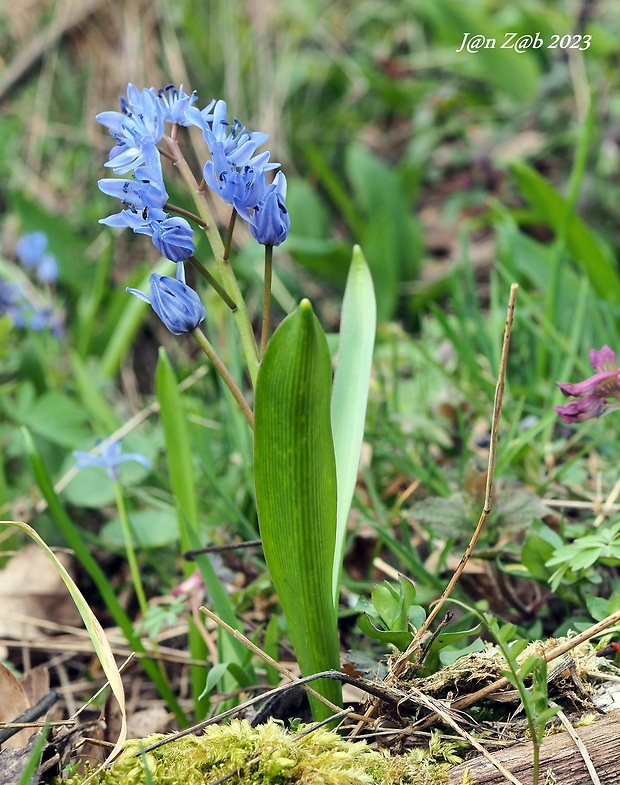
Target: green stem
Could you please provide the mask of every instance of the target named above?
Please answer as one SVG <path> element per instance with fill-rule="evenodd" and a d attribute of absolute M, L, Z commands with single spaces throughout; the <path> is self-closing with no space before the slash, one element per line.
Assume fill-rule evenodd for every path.
<path fill-rule="evenodd" d="M 253 413 L 243 395 L 227 368 L 206 337 L 197 327 L 192 333 L 198 343 L 217 371 L 232 394 L 253 431 L 254 428 L 254 418 Z"/>
<path fill-rule="evenodd" d="M 236 303 L 233 301 L 225 290 L 221 285 L 201 262 L 193 255 L 188 259 L 192 265 L 207 281 L 220 296 L 228 306 L 232 312 L 236 311 L 237 307 Z"/>
<path fill-rule="evenodd" d="M 113 482 L 118 512 L 121 523 L 125 545 L 126 553 L 133 584 L 141 611 L 143 618 L 147 612 L 148 607 L 132 539 L 131 529 L 119 480 L 115 479 Z"/>
<path fill-rule="evenodd" d="M 255 386 L 258 373 L 259 361 L 258 349 L 247 307 L 235 275 L 228 261 L 226 250 L 218 231 L 204 192 L 199 186 L 190 168 L 181 151 L 175 138 L 167 137 L 168 146 L 175 156 L 175 163 L 193 197 L 200 216 L 205 223 L 203 227 L 217 263 L 221 281 L 227 293 L 237 305 L 237 309 L 233 313 L 239 334 L 251 382 Z"/>
<path fill-rule="evenodd" d="M 263 356 L 266 349 L 269 337 L 269 333 L 271 310 L 271 294 L 272 278 L 273 256 L 273 246 L 266 244 L 265 249 L 264 284 L 264 299 L 263 316 L 260 349 L 260 355 Z"/>

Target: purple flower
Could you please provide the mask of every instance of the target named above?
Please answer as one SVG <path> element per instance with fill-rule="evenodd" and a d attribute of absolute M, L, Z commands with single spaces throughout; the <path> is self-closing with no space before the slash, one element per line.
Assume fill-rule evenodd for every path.
<path fill-rule="evenodd" d="M 128 461 L 134 461 L 140 464 L 147 469 L 151 468 L 150 463 L 146 457 L 138 453 L 129 453 L 121 454 L 121 445 L 120 441 L 111 441 L 102 445 L 99 455 L 94 455 L 88 452 L 74 451 L 73 455 L 76 460 L 76 468 L 98 467 L 106 469 L 110 480 L 114 481 L 118 479 L 118 466 Z M 96 444 L 101 444 L 99 440 Z"/>
<path fill-rule="evenodd" d="M 171 333 L 178 335 L 192 331 L 205 319 L 206 312 L 196 292 L 186 285 L 183 264 L 178 264 L 176 278 L 152 274 L 149 279 L 149 295 L 132 288 L 127 288 L 126 291 L 149 303 L 162 322 Z"/>
<path fill-rule="evenodd" d="M 561 406 L 554 407 L 564 422 L 573 423 L 600 416 L 607 411 L 619 405 L 609 402 L 610 397 L 620 400 L 620 371 L 616 354 L 606 345 L 600 350 L 590 349 L 590 363 L 597 373 L 578 383 L 566 383 L 556 382 L 564 395 L 580 397 L 580 400 L 575 400 Z"/>

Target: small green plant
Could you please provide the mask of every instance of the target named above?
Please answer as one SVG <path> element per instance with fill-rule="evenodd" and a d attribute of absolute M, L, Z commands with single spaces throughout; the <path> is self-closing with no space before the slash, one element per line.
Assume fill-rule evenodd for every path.
<path fill-rule="evenodd" d="M 547 679 L 547 663 L 543 656 L 530 655 L 519 663 L 518 656 L 527 648 L 527 641 L 515 637 L 517 629 L 514 624 L 505 624 L 500 627 L 496 619 L 488 614 L 483 614 L 484 622 L 496 641 L 507 663 L 508 669 L 502 673 L 517 690 L 526 716 L 528 727 L 534 750 L 532 775 L 533 785 L 538 785 L 540 752 L 540 748 L 548 722 L 560 711 L 560 707 L 549 705 Z M 531 680 L 531 687 L 526 686 L 527 680 Z"/>
<path fill-rule="evenodd" d="M 404 576 L 400 575 L 398 589 L 387 581 L 374 587 L 371 593 L 371 602 L 362 596 L 358 601 L 356 609 L 364 611 L 357 619 L 358 628 L 369 638 L 376 640 L 383 644 L 392 646 L 399 651 L 405 651 L 426 619 L 426 611 L 421 605 L 415 604 L 416 592 L 414 584 Z M 463 646 L 462 641 L 476 635 L 481 627 L 481 623 L 472 628 L 449 631 L 443 630 L 431 638 L 429 645 L 425 647 L 422 660 L 419 664 L 418 674 L 423 676 L 433 672 L 442 664 L 446 664 L 471 651 L 483 649 L 482 641 L 476 641 L 470 646 Z"/>
<path fill-rule="evenodd" d="M 347 518 L 354 490 L 362 442 L 376 318 L 373 282 L 360 248 L 354 250 L 344 298 L 335 378 L 332 386 L 332 363 L 326 337 L 309 301 L 303 300 L 270 337 L 274 248 L 286 240 L 291 223 L 286 206 L 287 179 L 280 170 L 269 184 L 267 174 L 280 166 L 271 162 L 269 152 L 256 153 L 268 135 L 247 130 L 236 120 L 229 124 L 225 101 L 212 101 L 199 110 L 196 95 L 172 88 L 140 90 L 130 83 L 119 112 L 102 112 L 97 118 L 116 139 L 107 164 L 119 177 L 99 181 L 102 192 L 120 198 L 124 209 L 100 222 L 116 228 L 128 227 L 149 237 L 159 252 L 177 266 L 174 277 L 152 273 L 147 294 L 133 286 L 126 290 L 151 306 L 168 331 L 175 335 L 191 334 L 225 385 L 253 433 L 256 504 L 265 559 L 282 607 L 303 675 L 339 667 L 337 608 Z M 200 548 L 197 502 L 193 486 L 193 458 L 174 374 L 165 353 L 161 351 L 156 382 L 169 465 L 170 479 L 178 510 L 180 538 L 184 549 Z M 251 235 L 264 247 L 264 288 L 262 325 L 257 342 L 249 311 L 229 257 L 236 221 L 244 221 Z M 191 265 L 227 307 L 236 327 L 245 368 L 230 369 L 200 327 L 208 314 L 197 292 L 185 283 L 185 264 Z M 210 153 L 197 179 L 180 150 L 178 135 L 186 125 L 199 128 Z M 164 158 L 173 162 L 194 202 L 195 212 L 170 203 L 161 165 Z M 199 563 L 209 597 L 224 620 L 233 627 L 239 626 L 207 557 Z M 225 239 L 220 236 L 205 191 L 206 186 L 232 208 Z M 127 525 L 123 525 L 127 552 L 144 614 L 146 609 Z M 206 237 L 214 259 L 214 271 L 197 258 L 198 234 Z M 341 702 L 340 684 L 328 681 L 317 687 L 333 705 Z M 244 371 L 253 389 L 254 411 L 242 389 Z M 238 667 L 243 659 L 237 640 L 221 644 L 233 652 Z M 327 717 L 331 709 L 314 702 L 315 717 Z"/>

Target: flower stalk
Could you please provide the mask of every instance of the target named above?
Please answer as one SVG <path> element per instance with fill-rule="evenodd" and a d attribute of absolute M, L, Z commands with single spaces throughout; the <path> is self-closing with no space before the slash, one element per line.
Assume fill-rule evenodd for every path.
<path fill-rule="evenodd" d="M 252 430 L 254 429 L 254 417 L 252 411 L 235 381 L 227 368 L 211 344 L 203 333 L 197 328 L 192 331 L 192 334 L 201 348 L 223 380 L 235 399 Z"/>

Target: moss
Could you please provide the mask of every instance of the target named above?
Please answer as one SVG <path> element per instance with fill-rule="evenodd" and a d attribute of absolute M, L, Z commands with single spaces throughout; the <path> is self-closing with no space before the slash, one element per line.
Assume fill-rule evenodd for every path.
<path fill-rule="evenodd" d="M 110 769 L 99 773 L 92 785 L 206 785 L 221 776 L 236 772 L 227 782 L 231 785 L 295 785 L 364 785 L 376 783 L 383 785 L 440 785 L 447 781 L 446 764 L 435 764 L 428 754 L 418 750 L 408 755 L 391 757 L 388 752 L 371 750 L 364 742 L 351 742 L 326 729 L 318 729 L 300 738 L 295 738 L 273 721 L 253 729 L 247 721 L 234 720 L 228 725 L 210 727 L 202 736 L 187 736 L 168 743 L 148 753 L 140 753 L 149 745 L 166 737 L 157 735 L 127 742 L 123 752 Z M 55 781 L 57 785 L 81 785 L 84 776 Z"/>

